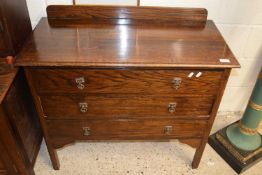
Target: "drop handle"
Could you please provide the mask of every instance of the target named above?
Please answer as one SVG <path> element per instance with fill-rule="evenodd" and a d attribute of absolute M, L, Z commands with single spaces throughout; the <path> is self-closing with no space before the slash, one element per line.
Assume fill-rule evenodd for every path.
<path fill-rule="evenodd" d="M 168 109 L 169 113 L 174 113 L 176 108 L 177 104 L 176 102 L 173 102 L 168 104 Z"/>
<path fill-rule="evenodd" d="M 79 108 L 80 112 L 85 113 L 88 111 L 88 103 L 84 102 L 80 102 L 79 105 L 80 110 Z"/>
<path fill-rule="evenodd" d="M 173 126 L 165 126 L 164 129 L 164 134 L 167 135 L 171 135 L 173 130 Z"/>
<path fill-rule="evenodd" d="M 177 90 L 180 86 L 182 82 L 182 78 L 178 77 L 174 77 L 176 78 L 173 78 L 172 82 L 173 86 L 173 88 Z"/>
<path fill-rule="evenodd" d="M 75 78 L 75 81 L 78 89 L 83 90 L 85 87 L 85 78 L 83 77 L 79 77 Z"/>
<path fill-rule="evenodd" d="M 84 127 L 82 128 L 83 130 L 83 134 L 84 136 L 88 136 L 92 133 L 90 133 L 90 128 L 88 127 Z"/>

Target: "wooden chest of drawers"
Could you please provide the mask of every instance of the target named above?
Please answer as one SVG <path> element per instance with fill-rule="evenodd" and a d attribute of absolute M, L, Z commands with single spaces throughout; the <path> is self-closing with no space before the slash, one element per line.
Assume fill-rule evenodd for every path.
<path fill-rule="evenodd" d="M 49 6 L 48 10 L 49 20 L 43 18 L 24 48 L 17 61 L 17 66 L 23 66 L 34 97 L 45 138 L 54 169 L 59 169 L 59 162 L 57 156 L 56 149 L 78 140 L 162 140 L 177 139 L 197 149 L 192 166 L 197 168 L 221 100 L 231 68 L 240 66 L 211 20 L 206 22 L 206 11 L 202 9 L 192 9 L 188 11 L 183 9 L 169 8 L 156 8 L 77 6 Z M 151 25 L 147 23 L 160 15 L 168 13 L 170 18 L 159 23 L 178 22 L 177 19 L 190 20 L 184 25 L 167 26 Z M 137 25 L 127 24 L 123 25 L 113 20 L 117 18 L 121 21 L 121 13 Z M 87 11 L 89 15 L 98 17 L 98 21 L 88 21 L 81 11 Z M 59 16 L 61 10 L 66 12 L 63 16 Z M 115 11 L 119 11 L 119 16 L 115 17 Z M 141 20 L 149 25 L 140 24 Z M 70 21 L 66 15 L 70 13 Z M 139 19 L 141 15 L 147 19 Z M 178 16 L 182 12 L 185 16 Z M 108 17 L 102 20 L 103 15 Z"/>

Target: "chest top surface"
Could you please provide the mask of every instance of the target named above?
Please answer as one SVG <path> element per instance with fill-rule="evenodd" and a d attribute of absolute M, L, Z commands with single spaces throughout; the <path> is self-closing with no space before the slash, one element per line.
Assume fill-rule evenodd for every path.
<path fill-rule="evenodd" d="M 10 65 L 6 64 L 4 60 L 5 59 L 0 58 L 0 104 L 1 104 L 12 83 L 16 75 L 17 71 L 17 69 L 15 68 L 11 68 Z"/>
<path fill-rule="evenodd" d="M 18 57 L 16 65 L 21 66 L 75 66 L 106 67 L 199 67 L 228 68 L 239 67 L 239 64 L 213 22 L 208 20 L 204 26 L 200 27 L 178 26 L 138 24 L 138 25 L 92 23 L 86 24 L 81 23 L 55 22 L 51 22 L 46 18 L 42 18 L 40 22 L 37 26 L 32 35 L 28 40 Z M 224 62 L 220 59 L 228 59 Z"/>

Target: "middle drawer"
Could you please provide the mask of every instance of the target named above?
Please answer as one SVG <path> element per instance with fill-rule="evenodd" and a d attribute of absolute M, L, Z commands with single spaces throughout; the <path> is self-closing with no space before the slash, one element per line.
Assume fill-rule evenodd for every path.
<path fill-rule="evenodd" d="M 169 117 L 173 118 L 182 116 L 183 118 L 195 116 L 202 117 L 208 117 L 211 111 L 214 100 L 214 96 L 184 96 L 180 97 L 160 96 L 131 95 L 115 95 L 111 94 L 101 95 L 89 95 L 83 96 L 78 95 L 70 94 L 68 95 L 46 96 L 41 96 L 41 102 L 43 107 L 44 113 L 49 119 L 87 119 L 110 118 L 135 118 L 142 117 L 140 118 L 151 117 Z"/>

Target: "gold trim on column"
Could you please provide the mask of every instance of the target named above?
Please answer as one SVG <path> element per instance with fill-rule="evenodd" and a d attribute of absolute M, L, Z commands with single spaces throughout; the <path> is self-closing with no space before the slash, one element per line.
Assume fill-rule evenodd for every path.
<path fill-rule="evenodd" d="M 257 129 L 259 128 L 251 129 L 242 124 L 240 120 L 239 125 L 239 127 L 241 132 L 247 135 L 253 135 L 257 134 Z"/>
<path fill-rule="evenodd" d="M 255 110 L 260 111 L 262 111 L 262 106 L 257 104 L 250 100 L 249 103 L 249 107 L 250 107 Z"/>
<path fill-rule="evenodd" d="M 262 147 L 261 147 L 248 155 L 248 156 L 245 157 L 240 154 L 234 147 L 231 143 L 229 143 L 227 139 L 224 138 L 221 134 L 217 133 L 216 135 L 216 139 L 220 141 L 225 148 L 238 160 L 242 163 L 245 164 L 246 162 L 247 161 L 253 157 L 258 154 L 262 151 Z"/>

